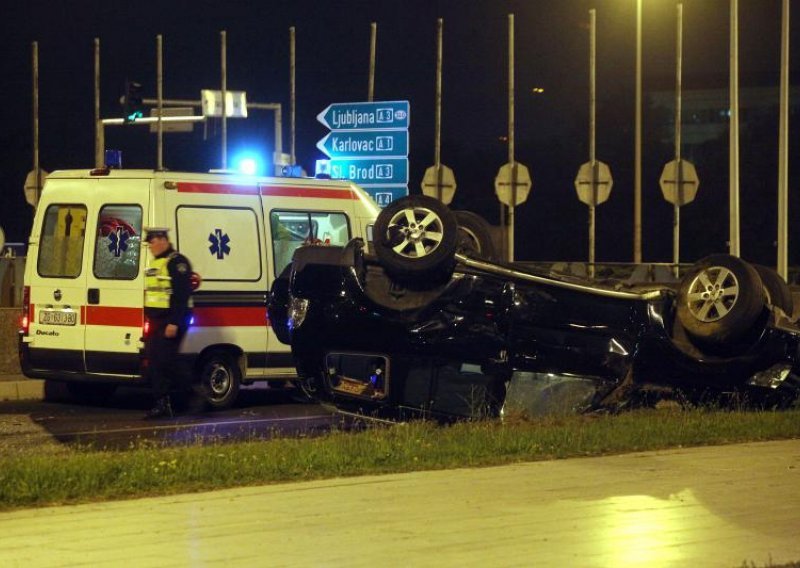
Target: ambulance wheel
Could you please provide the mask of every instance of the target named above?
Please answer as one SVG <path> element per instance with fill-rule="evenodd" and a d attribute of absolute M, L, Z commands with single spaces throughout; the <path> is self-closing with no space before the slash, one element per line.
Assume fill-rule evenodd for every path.
<path fill-rule="evenodd" d="M 72 399 L 76 402 L 83 404 L 96 405 L 101 405 L 107 402 L 118 389 L 116 384 L 67 382 L 66 385 L 67 391 Z"/>
<path fill-rule="evenodd" d="M 397 282 L 409 287 L 423 288 L 434 287 L 450 278 L 455 264 L 455 254 L 458 243 L 458 229 L 455 217 L 446 205 L 431 197 L 422 195 L 415 195 L 402 198 L 391 203 L 380 212 L 374 227 L 374 242 L 377 256 L 390 277 Z"/>
<path fill-rule="evenodd" d="M 220 409 L 227 408 L 233 405 L 238 395 L 241 383 L 241 372 L 233 356 L 226 352 L 215 351 L 205 356 L 200 366 L 201 383 L 209 406 Z"/>

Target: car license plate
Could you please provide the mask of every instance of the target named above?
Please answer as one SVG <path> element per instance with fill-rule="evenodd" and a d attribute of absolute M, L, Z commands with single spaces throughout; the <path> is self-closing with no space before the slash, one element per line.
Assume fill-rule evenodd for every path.
<path fill-rule="evenodd" d="M 77 312 L 71 310 L 69 311 L 44 310 L 39 312 L 39 323 L 47 325 L 61 325 L 72 326 L 76 325 L 77 319 Z"/>

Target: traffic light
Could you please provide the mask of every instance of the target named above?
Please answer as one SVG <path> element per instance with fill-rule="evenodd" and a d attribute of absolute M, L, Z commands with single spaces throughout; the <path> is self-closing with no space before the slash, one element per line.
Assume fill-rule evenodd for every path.
<path fill-rule="evenodd" d="M 122 100 L 123 110 L 123 114 L 126 122 L 133 122 L 137 119 L 143 117 L 143 100 L 141 92 L 142 85 L 140 83 L 126 79 L 125 84 L 125 93 Z"/>

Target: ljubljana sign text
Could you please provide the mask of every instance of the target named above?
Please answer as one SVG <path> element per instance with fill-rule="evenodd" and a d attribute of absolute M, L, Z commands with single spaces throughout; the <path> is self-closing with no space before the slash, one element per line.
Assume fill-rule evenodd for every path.
<path fill-rule="evenodd" d="M 366 130 L 389 129 L 407 129 L 409 125 L 409 101 L 385 101 L 377 102 L 333 103 L 317 115 L 317 120 L 331 130 Z"/>

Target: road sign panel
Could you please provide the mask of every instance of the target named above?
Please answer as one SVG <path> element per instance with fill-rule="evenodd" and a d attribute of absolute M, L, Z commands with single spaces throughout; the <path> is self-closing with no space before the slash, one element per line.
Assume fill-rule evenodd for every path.
<path fill-rule="evenodd" d="M 226 101 L 225 110 L 228 118 L 247 118 L 247 109 L 246 92 L 242 91 L 226 91 Z M 222 117 L 222 92 L 207 89 L 203 89 L 201 92 L 202 112 L 204 117 Z"/>
<path fill-rule="evenodd" d="M 376 202 L 382 208 L 388 205 L 388 204 L 409 194 L 407 185 L 363 185 L 362 187 Z"/>
<path fill-rule="evenodd" d="M 526 201 L 530 191 L 532 183 L 529 171 L 527 167 L 519 163 L 515 163 L 516 169 L 516 180 L 514 184 L 512 165 L 510 162 L 501 166 L 495 179 L 495 192 L 500 202 L 508 206 L 516 206 Z M 512 203 L 514 192 L 516 188 L 516 201 Z"/>
<path fill-rule="evenodd" d="M 669 202 L 680 207 L 694 200 L 699 186 L 699 179 L 695 167 L 690 161 L 682 160 L 672 160 L 665 165 L 660 178 L 660 186 L 665 199 Z"/>
<path fill-rule="evenodd" d="M 162 120 L 162 133 L 189 132 L 193 132 L 194 122 L 166 122 Z M 167 107 L 162 109 L 162 118 L 167 117 L 182 117 L 194 115 L 194 110 L 190 107 Z M 158 123 L 153 121 L 150 125 L 150 133 L 158 133 Z M 150 108 L 150 117 L 157 117 L 158 113 L 158 108 Z"/>
<path fill-rule="evenodd" d="M 367 102 L 333 103 L 317 115 L 317 120 L 331 130 L 365 130 L 388 129 L 407 129 L 409 125 L 409 101 L 380 101 L 378 102 Z"/>
<path fill-rule="evenodd" d="M 389 131 L 371 130 L 369 131 L 335 131 L 327 134 L 324 138 L 317 142 L 317 148 L 331 158 L 372 157 L 386 156 L 391 157 L 404 157 L 408 155 L 408 130 Z"/>
<path fill-rule="evenodd" d="M 593 165 L 591 161 L 581 165 L 574 182 L 575 187 L 579 200 L 590 206 L 596 206 L 606 201 L 609 197 L 613 184 L 613 179 L 609 167 L 606 163 L 596 160 Z"/>
<path fill-rule="evenodd" d="M 408 183 L 408 158 L 355 158 L 353 159 L 332 159 L 328 161 L 329 175 L 334 179 L 345 179 L 350 180 L 361 185 L 366 184 L 395 185 Z"/>
<path fill-rule="evenodd" d="M 440 197 L 440 186 L 441 188 L 441 200 L 444 204 L 449 205 L 453 198 L 457 186 L 452 169 L 445 165 L 441 164 L 439 173 L 437 175 L 437 170 L 435 165 L 426 169 L 421 185 L 422 190 L 425 195 L 439 199 Z"/>

